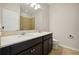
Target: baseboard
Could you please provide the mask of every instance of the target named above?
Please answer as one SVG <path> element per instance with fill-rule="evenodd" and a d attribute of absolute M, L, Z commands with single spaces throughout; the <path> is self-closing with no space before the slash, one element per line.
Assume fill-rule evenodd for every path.
<path fill-rule="evenodd" d="M 70 50 L 78 51 L 79 53 L 79 49 L 74 48 L 61 44 L 58 45 L 61 46 L 65 48 L 72 49 Z"/>

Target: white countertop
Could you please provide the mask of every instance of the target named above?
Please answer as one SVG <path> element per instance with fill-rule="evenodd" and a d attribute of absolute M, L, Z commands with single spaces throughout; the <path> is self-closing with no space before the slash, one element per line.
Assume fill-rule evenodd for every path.
<path fill-rule="evenodd" d="M 40 32 L 36 32 L 32 33 L 27 33 L 23 35 L 19 34 L 21 35 L 15 35 L 11 36 L 1 37 L 1 43 L 0 48 L 4 47 L 18 43 L 29 40 L 39 37 L 52 33 L 50 32 L 44 32 L 38 33 Z"/>

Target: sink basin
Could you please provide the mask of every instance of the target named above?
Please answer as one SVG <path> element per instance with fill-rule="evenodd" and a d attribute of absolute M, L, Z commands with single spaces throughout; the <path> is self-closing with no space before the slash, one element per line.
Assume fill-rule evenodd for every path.
<path fill-rule="evenodd" d="M 40 35 L 40 33 L 38 32 L 34 32 L 28 33 L 24 32 L 22 33 L 21 34 L 21 35 L 28 36 Z"/>
<path fill-rule="evenodd" d="M 39 32 L 36 32 L 32 33 L 28 33 L 31 35 L 40 35 L 40 33 Z"/>

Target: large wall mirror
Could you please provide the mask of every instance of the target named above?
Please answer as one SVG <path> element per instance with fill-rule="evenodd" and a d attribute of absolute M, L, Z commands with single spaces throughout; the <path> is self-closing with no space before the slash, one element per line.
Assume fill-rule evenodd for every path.
<path fill-rule="evenodd" d="M 1 11 L 1 15 L 2 19 L 1 17 L 2 24 L 1 22 L 2 27 L 1 25 L 2 29 L 2 33 L 4 36 L 4 33 L 9 32 L 21 31 L 28 30 L 47 30 L 48 22 L 47 24 L 48 20 L 47 21 L 48 17 L 47 19 L 48 15 L 48 12 L 47 14 L 48 10 L 47 5 L 36 3 L 38 4 L 28 3 L 30 4 L 24 3 L 3 3 L 2 6 Z"/>

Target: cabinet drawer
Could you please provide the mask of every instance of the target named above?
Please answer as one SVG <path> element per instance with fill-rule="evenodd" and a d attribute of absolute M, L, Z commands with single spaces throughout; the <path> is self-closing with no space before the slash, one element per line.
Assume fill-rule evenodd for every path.
<path fill-rule="evenodd" d="M 52 33 L 44 36 L 43 35 L 43 40 L 45 40 L 52 37 Z"/>
<path fill-rule="evenodd" d="M 42 43 L 39 44 L 35 45 L 37 46 L 33 46 L 33 47 L 26 50 L 19 53 L 18 55 L 42 55 Z"/>
<path fill-rule="evenodd" d="M 32 50 L 30 49 L 23 51 L 17 54 L 18 55 L 31 55 L 30 51 Z"/>
<path fill-rule="evenodd" d="M 30 40 L 20 43 L 16 44 L 11 46 L 11 54 L 16 54 L 22 51 L 23 50 L 27 49 L 33 46 L 34 45 L 38 44 L 38 43 L 42 42 L 42 37 L 38 38 L 37 38 Z"/>

